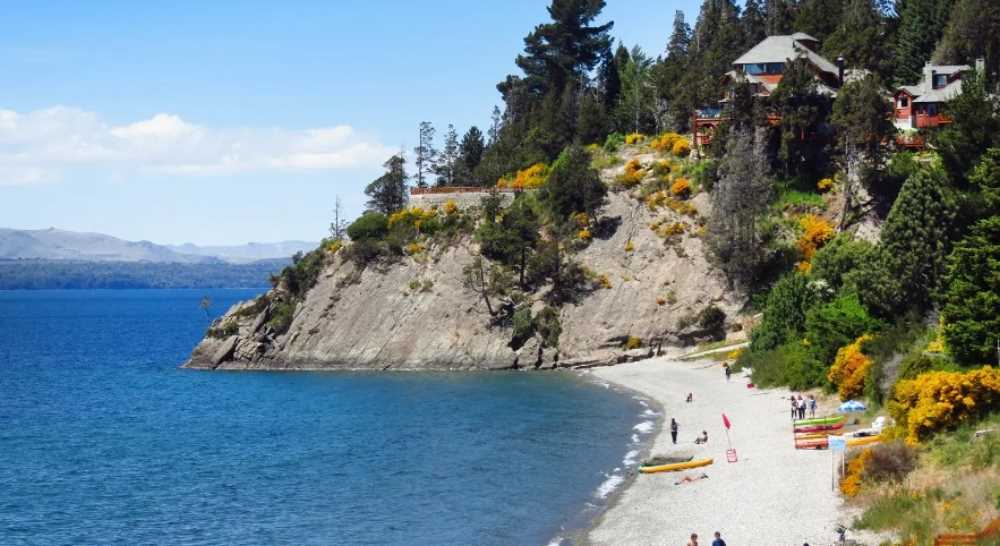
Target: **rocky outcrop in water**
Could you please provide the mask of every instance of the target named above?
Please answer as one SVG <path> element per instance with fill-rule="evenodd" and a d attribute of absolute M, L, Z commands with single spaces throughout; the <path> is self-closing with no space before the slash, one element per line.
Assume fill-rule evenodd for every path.
<path fill-rule="evenodd" d="M 403 370 L 544 368 L 600 364 L 650 355 L 661 346 L 690 344 L 709 335 L 699 330 L 693 317 L 712 304 L 733 318 L 741 301 L 728 291 L 724 276 L 708 263 L 696 220 L 665 210 L 651 211 L 642 202 L 625 193 L 612 193 L 603 214 L 618 225 L 607 239 L 596 238 L 575 257 L 594 273 L 607 277 L 604 286 L 583 293 L 577 303 L 564 304 L 558 312 L 562 330 L 558 349 L 542 348 L 533 340 L 516 350 L 510 349 L 511 327 L 492 326 L 484 304 L 463 286 L 463 268 L 473 260 L 477 247 L 470 237 L 445 248 L 434 248 L 389 265 L 359 269 L 339 252 L 325 267 L 316 284 L 297 307 L 288 331 L 278 334 L 268 323 L 275 306 L 249 302 L 236 305 L 213 326 L 213 336 L 206 337 L 195 349 L 186 367 L 216 369 L 390 369 Z M 663 219 L 689 222 L 686 232 L 664 240 L 649 225 Z M 707 214 L 707 200 L 703 193 L 691 202 L 703 214 Z M 643 340 L 642 349 L 624 347 L 629 337 Z"/>

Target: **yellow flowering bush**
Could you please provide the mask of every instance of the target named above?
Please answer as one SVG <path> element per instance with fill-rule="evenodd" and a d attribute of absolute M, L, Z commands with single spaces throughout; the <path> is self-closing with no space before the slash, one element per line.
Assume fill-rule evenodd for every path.
<path fill-rule="evenodd" d="M 457 204 L 454 200 L 450 199 L 444 203 L 443 210 L 446 215 L 451 215 L 457 213 L 459 208 Z"/>
<path fill-rule="evenodd" d="M 513 178 L 505 177 L 501 177 L 497 183 L 497 188 L 522 189 L 531 189 L 541 187 L 547 180 L 549 172 L 549 166 L 544 163 L 537 163 L 525 169 L 518 170 L 516 174 Z"/>
<path fill-rule="evenodd" d="M 335 239 L 327 243 L 325 248 L 328 253 L 332 254 L 336 254 L 343 246 L 343 241 L 340 239 Z"/>
<path fill-rule="evenodd" d="M 803 258 L 803 262 L 810 262 L 817 250 L 823 246 L 828 241 L 833 238 L 835 231 L 832 225 L 823 218 L 813 214 L 808 214 L 803 216 L 799 219 L 799 223 L 803 230 L 803 232 L 797 242 L 797 247 Z M 803 266 L 800 263 L 800 271 L 805 267 L 805 271 L 811 270 L 811 266 Z"/>
<path fill-rule="evenodd" d="M 862 351 L 861 346 L 872 339 L 872 336 L 866 334 L 838 350 L 833 364 L 828 372 L 828 379 L 834 384 L 838 386 L 838 392 L 841 400 L 850 400 L 863 394 L 865 378 L 871 365 L 871 360 Z"/>
<path fill-rule="evenodd" d="M 430 209 L 424 209 L 420 207 L 411 207 L 401 210 L 390 215 L 388 219 L 388 225 L 390 228 L 400 223 L 408 223 L 413 225 L 419 233 L 421 224 L 426 221 L 435 218 L 437 214 L 436 210 Z"/>
<path fill-rule="evenodd" d="M 632 187 L 640 183 L 646 173 L 638 159 L 631 159 L 625 165 L 623 174 L 619 176 L 619 183 L 626 188 Z"/>
<path fill-rule="evenodd" d="M 841 493 L 846 497 L 854 497 L 860 492 L 862 481 L 862 477 L 868 462 L 871 458 L 872 454 L 870 449 L 864 449 L 847 463 L 846 473 L 841 479 L 839 485 Z"/>
<path fill-rule="evenodd" d="M 422 253 L 426 250 L 425 246 L 419 242 L 412 242 L 414 243 L 407 244 L 404 248 L 404 252 L 408 255 L 414 255 Z"/>
<path fill-rule="evenodd" d="M 590 230 L 585 228 L 586 229 L 579 230 L 577 234 L 578 239 L 585 241 L 589 241 L 592 237 Z"/>
<path fill-rule="evenodd" d="M 831 189 L 834 183 L 833 178 L 824 178 L 819 180 L 817 184 L 817 189 L 821 192 L 825 193 Z"/>
<path fill-rule="evenodd" d="M 672 150 L 671 150 L 673 155 L 679 157 L 687 157 L 691 153 L 691 149 L 690 145 L 686 139 L 680 139 L 673 143 Z"/>
<path fill-rule="evenodd" d="M 575 222 L 580 229 L 585 229 L 589 226 L 590 222 L 589 215 L 585 212 L 579 212 L 571 215 L 571 219 Z"/>
<path fill-rule="evenodd" d="M 640 133 L 631 133 L 625 136 L 625 145 L 631 145 L 640 144 L 644 141 L 646 137 Z"/>
<path fill-rule="evenodd" d="M 683 140 L 681 136 L 673 132 L 669 132 L 659 135 L 661 136 L 656 137 L 650 142 L 650 146 L 655 150 L 662 153 L 669 152 L 673 149 L 674 144 L 679 140 Z"/>
<path fill-rule="evenodd" d="M 633 242 L 630 238 L 626 243 L 625 246 L 625 250 L 626 252 L 630 252 L 634 251 L 634 246 Z"/>
<path fill-rule="evenodd" d="M 907 433 L 907 442 L 914 443 L 934 432 L 954 426 L 1000 408 L 1000 369 L 985 366 L 978 369 L 965 372 L 934 371 L 922 374 L 913 379 L 899 381 L 895 386 L 893 397 L 888 406 L 889 413 Z"/>
<path fill-rule="evenodd" d="M 613 286 L 609 278 L 606 274 L 601 274 L 597 276 L 596 281 L 597 286 L 603 289 L 611 289 Z"/>
<path fill-rule="evenodd" d="M 640 338 L 630 335 L 627 339 L 624 344 L 624 348 L 628 350 L 636 349 L 641 348 L 642 344 L 642 340 Z"/>
<path fill-rule="evenodd" d="M 685 178 L 680 177 L 676 179 L 672 185 L 670 191 L 675 197 L 684 198 L 688 197 L 690 194 L 690 182 Z"/>

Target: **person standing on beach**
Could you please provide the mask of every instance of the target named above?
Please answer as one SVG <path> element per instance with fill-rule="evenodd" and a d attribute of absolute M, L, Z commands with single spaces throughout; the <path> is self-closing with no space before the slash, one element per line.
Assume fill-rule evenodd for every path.
<path fill-rule="evenodd" d="M 721 538 L 721 535 L 719 531 L 716 531 L 714 534 L 715 539 L 713 540 L 712 545 L 713 546 L 727 546 L 725 541 Z"/>
<path fill-rule="evenodd" d="M 679 428 L 679 425 L 674 418 L 671 418 L 671 423 L 670 427 L 672 440 L 673 444 L 677 444 L 677 436 Z"/>
<path fill-rule="evenodd" d="M 698 535 L 694 532 L 691 536 L 690 540 L 687 545 L 688 546 L 698 546 Z"/>
<path fill-rule="evenodd" d="M 795 396 L 791 394 L 790 398 L 791 418 L 794 422 L 796 418 L 798 410 L 798 405 Z"/>
<path fill-rule="evenodd" d="M 731 373 L 732 373 L 728 363 L 724 363 L 724 371 L 726 378 L 727 381 L 731 380 L 730 379 Z"/>
<path fill-rule="evenodd" d="M 810 418 L 811 417 L 815 417 L 816 410 L 817 406 L 817 402 L 814 396 L 810 394 L 809 399 Z"/>
<path fill-rule="evenodd" d="M 804 419 L 806 411 L 806 403 L 800 394 L 798 397 L 798 405 L 799 419 Z"/>

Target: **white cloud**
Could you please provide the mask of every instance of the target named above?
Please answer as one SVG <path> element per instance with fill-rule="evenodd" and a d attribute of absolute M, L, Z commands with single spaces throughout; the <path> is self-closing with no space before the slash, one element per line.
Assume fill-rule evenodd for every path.
<path fill-rule="evenodd" d="M 191 123 L 174 114 L 159 113 L 147 119 L 121 125 L 110 124 L 95 113 L 57 105 L 47 109 L 23 113 L 0 109 L 0 185 L 28 184 L 59 179 L 80 168 L 103 170 L 116 177 L 137 173 L 167 174 L 183 176 L 231 175 L 264 171 L 303 171 L 330 170 L 378 165 L 396 151 L 346 125 L 296 130 L 276 128 L 214 128 Z"/>

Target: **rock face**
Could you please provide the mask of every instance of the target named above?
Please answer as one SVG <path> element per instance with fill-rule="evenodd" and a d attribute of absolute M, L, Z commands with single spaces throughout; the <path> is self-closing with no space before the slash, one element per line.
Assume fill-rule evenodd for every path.
<path fill-rule="evenodd" d="M 434 249 L 381 268 L 372 266 L 360 271 L 339 253 L 333 257 L 296 311 L 288 332 L 277 336 L 267 324 L 269 308 L 257 313 L 250 302 L 235 305 L 217 324 L 235 320 L 239 333 L 222 339 L 206 337 L 196 348 L 185 366 L 193 368 L 226 369 L 395 369 L 399 370 L 545 368 L 619 361 L 656 351 L 661 346 L 688 344 L 704 335 L 691 325 L 698 311 L 715 304 L 732 319 L 741 301 L 727 290 L 723 274 L 708 264 L 695 221 L 665 209 L 652 213 L 641 201 L 624 193 L 611 193 L 603 215 L 621 222 L 607 239 L 596 238 L 575 258 L 596 274 L 606 276 L 607 282 L 582 296 L 577 304 L 566 304 L 560 309 L 561 335 L 558 349 L 542 349 L 533 341 L 516 351 L 510 349 L 511 328 L 491 327 L 484 303 L 462 285 L 463 267 L 472 261 L 476 248 L 471 239 L 443 249 Z M 648 227 L 658 219 L 685 220 L 691 225 L 687 232 L 666 242 Z M 622 347 L 630 336 L 643 340 L 643 350 L 629 352 Z M 692 201 L 702 214 L 707 214 L 707 200 L 703 194 Z"/>

